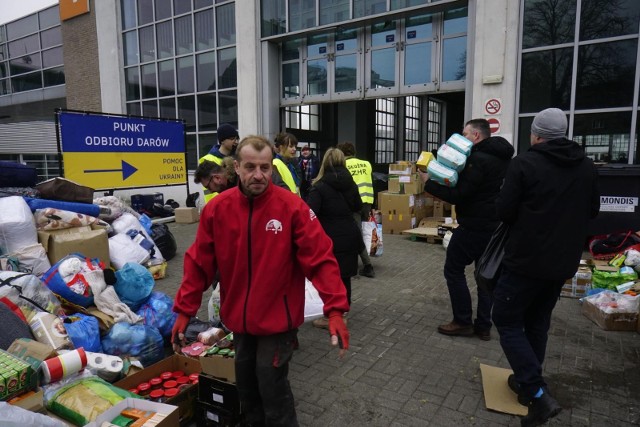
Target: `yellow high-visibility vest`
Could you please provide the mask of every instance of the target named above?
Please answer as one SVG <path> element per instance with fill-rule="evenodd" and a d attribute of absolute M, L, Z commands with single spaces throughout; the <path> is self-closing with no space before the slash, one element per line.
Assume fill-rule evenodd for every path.
<path fill-rule="evenodd" d="M 374 198 L 374 193 L 372 179 L 372 169 L 371 165 L 368 161 L 355 158 L 356 157 L 350 157 L 346 159 L 346 165 L 353 178 L 354 181 L 358 187 L 362 202 L 364 203 L 373 204 Z"/>
<path fill-rule="evenodd" d="M 219 165 L 222 165 L 222 159 L 212 154 L 207 154 L 199 159 L 199 164 L 206 160 L 209 161 L 213 162 Z M 203 186 L 204 199 L 205 203 L 206 204 L 216 196 L 220 193 L 210 191 L 209 189 Z"/>
<path fill-rule="evenodd" d="M 282 179 L 289 189 L 295 194 L 299 194 L 299 191 L 291 172 L 286 164 L 282 160 L 278 158 L 274 158 L 273 163 Z"/>

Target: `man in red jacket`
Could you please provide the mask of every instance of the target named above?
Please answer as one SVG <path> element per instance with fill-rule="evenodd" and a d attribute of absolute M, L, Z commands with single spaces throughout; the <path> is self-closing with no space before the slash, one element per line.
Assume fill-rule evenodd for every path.
<path fill-rule="evenodd" d="M 175 298 L 174 311 L 178 313 L 172 336 L 176 352 L 184 343 L 184 331 L 190 319 L 199 309 L 203 293 L 213 281 L 217 269 L 220 276 L 221 320 L 234 334 L 236 381 L 247 424 L 298 426 L 292 393 L 288 379 L 288 364 L 297 345 L 297 328 L 304 322 L 305 277 L 312 281 L 324 303 L 324 314 L 328 317 L 332 346 L 340 345 L 340 358 L 344 355 L 349 343 L 349 334 L 342 317 L 349 309 L 345 289 L 341 281 L 338 265 L 332 252 L 332 244 L 312 210 L 296 194 L 271 184 L 273 148 L 267 139 L 259 136 L 247 136 L 237 147 L 235 166 L 240 185 L 222 193 L 204 207 L 194 243 L 185 254 L 183 280 Z"/>

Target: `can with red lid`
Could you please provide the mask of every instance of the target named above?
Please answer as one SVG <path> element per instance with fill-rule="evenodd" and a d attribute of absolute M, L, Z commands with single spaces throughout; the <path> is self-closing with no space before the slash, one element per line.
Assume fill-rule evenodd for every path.
<path fill-rule="evenodd" d="M 135 394 L 139 394 L 139 392 L 137 388 L 131 388 L 133 389 L 128 389 L 128 391 Z"/>
<path fill-rule="evenodd" d="M 172 378 L 172 372 L 169 371 L 161 373 L 160 378 L 161 378 L 163 382 L 168 380 Z"/>
<path fill-rule="evenodd" d="M 177 386 L 177 382 L 174 380 L 170 380 L 163 383 L 165 384 L 163 385 L 165 390 L 167 389 L 176 388 Z"/>
<path fill-rule="evenodd" d="M 156 389 L 158 390 L 153 390 L 149 395 L 151 399 L 157 402 L 164 402 L 165 391 L 161 389 Z"/>
<path fill-rule="evenodd" d="M 189 377 L 185 376 L 181 376 L 175 380 L 177 382 L 178 386 L 189 383 Z"/>
<path fill-rule="evenodd" d="M 152 391 L 153 390 L 161 389 L 162 387 L 163 380 L 159 377 L 153 377 L 149 382 Z"/>
<path fill-rule="evenodd" d="M 198 380 L 199 374 L 197 373 L 192 373 L 194 374 L 190 374 L 189 377 L 190 382 L 194 383 L 193 382 Z"/>
<path fill-rule="evenodd" d="M 151 390 L 150 384 L 147 382 L 142 382 L 144 383 L 140 383 L 137 388 L 138 392 L 139 395 L 144 396 L 148 395 L 150 392 L 150 388 Z"/>
<path fill-rule="evenodd" d="M 180 377 L 185 375 L 183 371 L 178 370 L 173 372 L 172 373 L 173 378 L 176 379 Z"/>
<path fill-rule="evenodd" d="M 178 388 L 169 388 L 164 391 L 164 396 L 168 399 L 169 399 L 177 395 L 179 391 Z"/>

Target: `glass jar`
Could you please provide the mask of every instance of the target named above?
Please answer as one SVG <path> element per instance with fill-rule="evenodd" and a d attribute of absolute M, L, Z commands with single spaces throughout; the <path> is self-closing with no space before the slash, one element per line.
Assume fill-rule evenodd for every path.
<path fill-rule="evenodd" d="M 148 396 L 151 390 L 150 384 L 148 382 L 144 382 L 140 384 L 139 384 L 137 388 L 139 396 Z"/>
<path fill-rule="evenodd" d="M 166 398 L 165 397 L 165 391 L 161 389 L 157 389 L 150 392 L 149 396 L 151 400 L 161 403 L 165 402 Z"/>
<path fill-rule="evenodd" d="M 149 382 L 151 389 L 151 390 L 155 390 L 162 389 L 163 380 L 159 377 L 154 377 L 156 378 L 152 378 Z"/>

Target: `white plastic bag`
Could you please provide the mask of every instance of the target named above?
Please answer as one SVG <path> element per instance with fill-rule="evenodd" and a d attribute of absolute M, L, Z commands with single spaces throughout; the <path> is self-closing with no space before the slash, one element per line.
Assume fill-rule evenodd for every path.
<path fill-rule="evenodd" d="M 40 277 L 49 270 L 51 266 L 44 247 L 39 243 L 25 247 L 9 255 L 18 258 L 20 265 L 20 271 L 27 272 L 36 276 Z"/>
<path fill-rule="evenodd" d="M 450 240 L 453 234 L 451 231 L 446 231 L 444 237 L 443 235 L 443 240 L 442 244 L 445 250 L 447 250 Z"/>
<path fill-rule="evenodd" d="M 304 319 L 305 322 L 308 322 L 318 318 L 323 317 L 323 308 L 324 304 L 320 297 L 318 292 L 313 285 L 308 279 L 305 279 L 305 296 Z"/>
<path fill-rule="evenodd" d="M 372 256 L 379 256 L 383 254 L 383 243 L 382 224 L 378 224 L 373 221 L 363 221 L 361 225 L 363 240 L 368 254 Z"/>
<path fill-rule="evenodd" d="M 118 270 L 122 269 L 127 262 L 134 262 L 140 264 L 146 263 L 150 258 L 150 253 L 141 246 L 133 241 L 129 236 L 123 233 L 120 233 L 113 236 L 108 239 L 110 259 L 113 266 Z"/>
<path fill-rule="evenodd" d="M 0 198 L 0 254 L 17 252 L 23 248 L 37 244 L 38 240 L 35 221 L 31 210 L 23 198 L 19 196 L 12 196 Z"/>
<path fill-rule="evenodd" d="M 221 321 L 219 311 L 220 313 L 220 299 L 219 286 L 216 286 L 213 290 L 210 297 L 208 305 L 208 317 L 210 322 L 214 325 L 219 325 Z"/>

